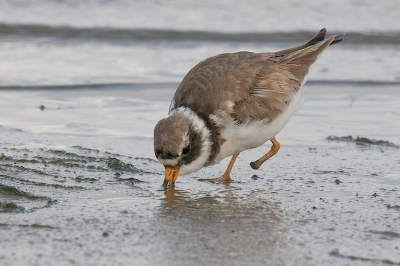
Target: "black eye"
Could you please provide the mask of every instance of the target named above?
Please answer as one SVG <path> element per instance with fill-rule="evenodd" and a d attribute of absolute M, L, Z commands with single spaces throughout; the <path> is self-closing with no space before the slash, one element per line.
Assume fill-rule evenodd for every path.
<path fill-rule="evenodd" d="M 182 153 L 183 155 L 187 155 L 190 151 L 190 149 L 191 149 L 189 145 L 187 145 L 187 146 L 183 148 Z"/>
<path fill-rule="evenodd" d="M 162 153 L 161 150 L 157 150 L 159 149 L 155 150 L 155 153 L 156 157 L 159 157 L 161 154 Z"/>

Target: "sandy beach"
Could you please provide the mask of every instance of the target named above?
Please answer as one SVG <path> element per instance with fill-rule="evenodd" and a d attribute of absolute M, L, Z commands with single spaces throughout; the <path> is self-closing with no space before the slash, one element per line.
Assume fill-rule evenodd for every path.
<path fill-rule="evenodd" d="M 385 265 L 400 264 L 400 197 L 399 124 L 400 96 L 399 87 L 309 85 L 306 89 L 303 106 L 278 137 L 282 147 L 278 155 L 257 170 L 250 169 L 249 162 L 258 157 L 267 149 L 268 145 L 242 153 L 232 173 L 235 182 L 228 185 L 199 182 L 198 177 L 213 177 L 221 174 L 228 160 L 188 176 L 179 177 L 175 189 L 163 190 L 163 168 L 154 158 L 152 147 L 152 129 L 157 120 L 164 116 L 174 84 L 163 84 L 164 95 L 148 89 L 109 88 L 78 90 L 2 90 L 1 111 L 4 116 L 1 124 L 0 183 L 0 220 L 2 249 L 0 259 L 7 265 L 45 265 L 125 265 L 129 264 L 154 265 L 158 264 L 171 265 L 244 265 Z M 355 142 L 357 136 L 386 142 L 381 143 Z M 352 139 L 339 137 L 352 135 Z"/>

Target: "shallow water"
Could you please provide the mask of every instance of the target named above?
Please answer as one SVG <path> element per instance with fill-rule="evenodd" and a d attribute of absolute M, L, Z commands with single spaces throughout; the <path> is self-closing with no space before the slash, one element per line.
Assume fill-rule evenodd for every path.
<path fill-rule="evenodd" d="M 188 176 L 179 177 L 175 190 L 162 189 L 163 168 L 154 158 L 152 150 L 152 129 L 157 120 L 165 115 L 174 86 L 166 84 L 158 88 L 112 88 L 76 90 L 2 90 L 1 106 L 2 118 L 0 130 L 0 228 L 1 242 L 0 261 L 5 265 L 44 265 L 127 265 L 131 264 L 152 265 L 208 265 L 213 264 L 244 265 L 375 265 L 400 264 L 400 148 L 375 145 L 362 145 L 347 141 L 328 141 L 327 136 L 358 136 L 389 141 L 396 146 L 400 144 L 399 104 L 400 96 L 398 87 L 345 87 L 311 85 L 306 88 L 304 105 L 277 137 L 282 145 L 281 152 L 256 171 L 247 164 L 268 150 L 267 146 L 244 152 L 239 157 L 232 173 L 235 182 L 228 185 L 198 182 L 197 178 L 218 176 L 222 173 L 228 160 Z"/>
<path fill-rule="evenodd" d="M 94 84 L 147 83 L 179 82 L 189 69 L 205 58 L 221 53 L 245 50 L 257 52 L 272 52 L 304 43 L 320 29 L 326 27 L 329 35 L 342 33 L 346 34 L 345 41 L 332 47 L 321 57 L 309 79 L 322 80 L 400 82 L 400 73 L 398 65 L 400 37 L 400 29 L 398 25 L 400 2 L 396 1 L 351 0 L 338 2 L 315 0 L 299 1 L 291 0 L 266 2 L 257 0 L 227 2 L 222 0 L 201 2 L 195 1 L 83 1 L 50 1 L 37 0 L 34 5 L 23 1 L 0 0 L 0 78 L 0 87 L 20 86 L 25 87 L 62 86 Z"/>

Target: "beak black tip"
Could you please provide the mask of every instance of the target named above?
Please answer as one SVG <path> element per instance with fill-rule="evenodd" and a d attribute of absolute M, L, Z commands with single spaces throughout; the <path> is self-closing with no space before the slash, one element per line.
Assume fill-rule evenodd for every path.
<path fill-rule="evenodd" d="M 171 182 L 170 184 L 168 180 L 164 180 L 163 185 L 164 188 L 169 188 L 167 187 L 172 188 L 176 187 L 175 186 L 175 182 Z"/>
<path fill-rule="evenodd" d="M 167 181 L 169 180 L 164 180 L 163 185 L 165 187 L 167 187 L 169 182 Z"/>

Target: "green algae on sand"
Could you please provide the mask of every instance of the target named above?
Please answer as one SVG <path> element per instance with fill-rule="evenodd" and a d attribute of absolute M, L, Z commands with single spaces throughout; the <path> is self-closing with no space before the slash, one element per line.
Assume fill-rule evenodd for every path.
<path fill-rule="evenodd" d="M 391 147 L 395 148 L 399 148 L 399 146 L 394 144 L 394 143 L 384 140 L 377 140 L 364 137 L 359 137 L 358 135 L 355 139 L 353 136 L 349 135 L 350 136 L 344 136 L 340 137 L 336 136 L 328 136 L 327 139 L 328 141 L 345 142 L 349 142 L 354 143 L 357 145 L 374 146 Z"/>

